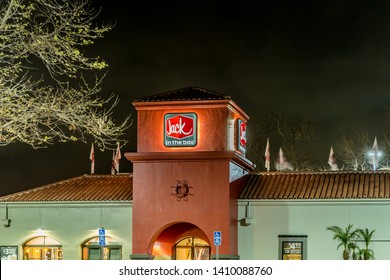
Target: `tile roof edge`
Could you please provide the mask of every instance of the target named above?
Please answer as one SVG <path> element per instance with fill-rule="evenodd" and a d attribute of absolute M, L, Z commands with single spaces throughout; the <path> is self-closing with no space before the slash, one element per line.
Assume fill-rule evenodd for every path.
<path fill-rule="evenodd" d="M 291 175 L 318 174 L 357 174 L 355 173 L 362 174 L 390 174 L 390 170 L 375 170 L 377 171 L 371 170 L 352 170 L 332 171 L 328 171 L 324 170 L 326 171 L 304 171 L 286 172 L 282 172 L 274 171 L 268 172 L 264 171 L 258 172 L 251 172 L 250 175 L 270 175 L 268 176 L 277 175 Z"/>
<path fill-rule="evenodd" d="M 95 178 L 104 177 L 118 176 L 122 177 L 127 176 L 131 177 L 134 175 L 131 173 L 120 173 L 115 175 L 109 174 L 85 174 L 70 178 L 65 179 L 51 183 L 36 187 L 35 187 L 18 192 L 10 194 L 3 196 L 0 197 L 0 202 L 5 202 L 9 199 L 11 199 L 15 197 L 27 194 L 33 192 L 45 189 L 68 182 L 77 180 L 88 177 L 97 177 Z"/>
<path fill-rule="evenodd" d="M 49 188 L 59 184 L 63 184 L 63 183 L 79 179 L 84 177 L 88 174 L 84 174 L 79 176 L 66 179 L 65 179 L 51 183 L 36 187 L 35 187 L 11 194 L 0 197 L 0 202 L 2 201 L 6 201 L 3 199 L 7 199 L 23 195 L 33 192 Z"/>
<path fill-rule="evenodd" d="M 132 204 L 132 200 L 71 200 L 67 201 L 65 200 L 51 201 L 47 200 L 37 201 L 1 201 L 0 199 L 0 205 L 5 205 L 3 204 L 10 205 L 39 205 L 46 204 L 44 205 L 73 204 L 87 205 L 102 204 L 119 204 L 123 205 Z"/>
<path fill-rule="evenodd" d="M 238 198 L 237 201 L 239 203 L 249 203 L 247 202 L 256 203 L 295 203 L 319 203 L 317 202 L 326 203 L 336 203 L 336 204 L 348 202 L 349 203 L 375 203 L 382 202 L 388 205 L 390 198 L 317 198 L 313 199 L 309 198 L 302 199 L 304 198 L 296 199 L 295 198 L 289 199 L 280 199 L 270 198 L 272 199 L 264 198 Z"/>

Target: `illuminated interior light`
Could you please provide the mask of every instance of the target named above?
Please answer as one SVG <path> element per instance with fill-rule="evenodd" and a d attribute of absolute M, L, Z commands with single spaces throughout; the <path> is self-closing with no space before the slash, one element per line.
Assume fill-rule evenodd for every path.
<path fill-rule="evenodd" d="M 45 234 L 45 230 L 42 228 L 38 228 L 37 231 L 37 235 L 40 236 L 44 236 Z"/>

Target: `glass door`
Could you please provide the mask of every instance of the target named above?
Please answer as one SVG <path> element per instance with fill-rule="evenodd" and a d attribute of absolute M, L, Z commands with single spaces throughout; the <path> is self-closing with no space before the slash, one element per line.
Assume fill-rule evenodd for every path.
<path fill-rule="evenodd" d="M 192 237 L 186 237 L 180 240 L 174 245 L 173 252 L 173 259 L 178 260 L 210 260 L 210 248 L 209 244 L 200 238 L 190 236 Z"/>

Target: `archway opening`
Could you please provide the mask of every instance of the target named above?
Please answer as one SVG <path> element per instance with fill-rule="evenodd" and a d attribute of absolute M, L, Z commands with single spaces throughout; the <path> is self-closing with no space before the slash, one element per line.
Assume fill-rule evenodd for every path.
<path fill-rule="evenodd" d="M 210 245 L 207 235 L 198 227 L 190 223 L 176 223 L 168 226 L 159 233 L 152 245 L 152 253 L 157 260 L 168 259 L 210 259 Z"/>

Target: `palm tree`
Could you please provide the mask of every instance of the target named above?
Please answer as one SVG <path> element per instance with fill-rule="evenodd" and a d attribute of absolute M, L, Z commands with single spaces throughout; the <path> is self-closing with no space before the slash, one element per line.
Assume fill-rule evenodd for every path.
<path fill-rule="evenodd" d="M 370 232 L 368 228 L 363 229 L 358 229 L 357 232 L 357 237 L 365 244 L 365 248 L 360 250 L 360 254 L 362 254 L 364 260 L 369 260 L 374 258 L 374 253 L 372 249 L 369 249 L 369 246 L 372 240 L 373 232 L 374 234 L 375 230 L 373 230 Z"/>
<path fill-rule="evenodd" d="M 359 254 L 361 250 L 360 249 L 355 242 L 351 242 L 349 245 L 349 249 L 353 250 L 352 251 L 352 260 L 358 260 L 359 258 Z"/>
<path fill-rule="evenodd" d="M 331 226 L 327 227 L 327 230 L 331 230 L 334 234 L 333 239 L 336 240 L 340 241 L 340 242 L 337 247 L 338 250 L 342 245 L 343 249 L 343 259 L 345 260 L 349 260 L 350 258 L 350 245 L 353 240 L 356 236 L 357 230 L 352 230 L 353 225 L 349 224 L 344 230 L 338 226 Z"/>

